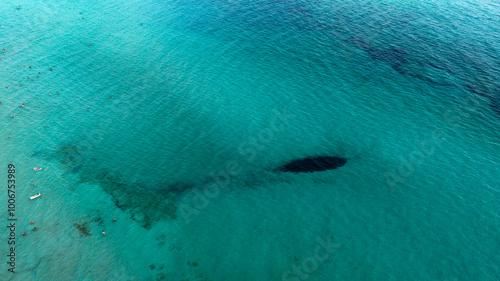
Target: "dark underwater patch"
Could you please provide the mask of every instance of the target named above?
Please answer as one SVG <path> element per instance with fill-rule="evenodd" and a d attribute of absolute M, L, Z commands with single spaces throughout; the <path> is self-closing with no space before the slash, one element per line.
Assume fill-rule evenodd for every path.
<path fill-rule="evenodd" d="M 74 174 L 80 173 L 84 165 L 83 164 L 85 159 L 80 147 L 73 144 L 69 144 L 61 147 L 56 151 L 51 154 L 50 156 L 58 159 L 63 166 L 67 172 Z M 31 156 L 41 156 L 45 155 L 38 152 Z"/>
<path fill-rule="evenodd" d="M 343 157 L 333 156 L 319 156 L 315 157 L 310 157 L 297 160 L 291 162 L 278 169 L 281 171 L 297 173 L 306 173 L 323 171 L 336 169 L 343 166 L 347 163 L 347 159 Z"/>
<path fill-rule="evenodd" d="M 50 152 L 43 150 L 39 150 L 41 151 L 36 151 L 31 154 L 30 157 L 38 157 L 44 159 L 50 159 L 51 155 Z"/>
<path fill-rule="evenodd" d="M 90 224 L 87 222 L 86 222 L 79 224 L 80 223 L 75 223 L 73 224 L 76 229 L 78 230 L 81 237 L 86 237 L 91 236 L 90 228 Z"/>
<path fill-rule="evenodd" d="M 74 167 L 81 165 L 83 161 L 82 154 L 80 150 L 77 146 L 73 145 L 67 145 L 58 149 L 56 153 L 56 157 L 58 157 L 63 164 L 67 166 L 71 169 Z"/>
<path fill-rule="evenodd" d="M 499 115 L 500 115 L 500 97 L 498 96 L 493 96 L 490 100 L 490 105 L 491 109 Z"/>
<path fill-rule="evenodd" d="M 485 97 L 485 98 L 489 99 L 489 103 L 490 107 L 496 114 L 500 115 L 500 96 L 486 93 L 486 92 L 480 89 L 476 86 L 469 84 L 468 83 L 465 87 L 468 91 L 479 96 Z"/>
<path fill-rule="evenodd" d="M 151 190 L 146 189 L 140 186 L 127 184 L 123 181 L 121 175 L 111 173 L 103 171 L 96 176 L 95 180 L 97 180 L 105 192 L 109 194 L 117 207 L 131 216 L 129 217 L 139 223 L 144 229 L 150 229 L 158 221 L 164 218 L 177 219 L 177 209 L 172 202 L 168 199 L 168 192 L 161 193 L 159 194 Z"/>
<path fill-rule="evenodd" d="M 447 65 L 439 65 L 426 59 L 419 59 L 414 56 L 410 56 L 410 54 L 404 50 L 395 48 L 391 48 L 387 50 L 378 49 L 374 47 L 369 43 L 358 37 L 354 37 L 346 40 L 362 48 L 372 59 L 383 61 L 389 64 L 395 71 L 401 75 L 417 78 L 417 79 L 436 85 L 441 86 L 454 87 L 464 89 L 472 93 L 489 99 L 489 106 L 494 113 L 500 115 L 500 95 L 490 94 L 491 90 L 486 89 L 489 87 L 480 87 L 476 82 L 466 81 L 464 86 L 457 85 L 439 81 L 425 74 L 421 74 L 414 68 L 420 66 L 424 69 L 432 69 L 456 76 L 460 76 Z M 477 72 L 482 73 L 484 76 L 488 73 L 484 70 L 488 67 L 481 68 L 473 64 L 470 66 L 476 68 Z M 494 84 L 495 78 L 490 79 L 489 83 Z M 467 62 L 470 64 L 473 62 L 469 61 Z"/>
<path fill-rule="evenodd" d="M 30 156 L 35 157 L 50 156 L 59 160 L 68 173 L 78 174 L 81 182 L 97 184 L 101 186 L 104 191 L 110 195 L 112 200 L 116 206 L 126 213 L 144 228 L 149 229 L 158 221 L 165 218 L 176 219 L 177 215 L 177 209 L 172 201 L 172 194 L 180 193 L 192 187 L 191 185 L 180 183 L 174 183 L 161 190 L 152 190 L 146 187 L 126 182 L 121 174 L 108 171 L 99 167 L 95 169 L 90 169 L 84 165 L 84 151 L 76 144 L 63 145 L 53 153 L 43 152 L 35 152 Z M 89 223 L 81 223 L 73 224 L 83 237 L 91 234 L 88 230 Z M 103 222 L 101 217 L 95 220 L 101 227 Z"/>
<path fill-rule="evenodd" d="M 447 73 L 452 73 L 449 70 L 435 64 L 435 63 L 426 61 L 411 59 L 408 52 L 402 49 L 392 48 L 385 50 L 376 48 L 367 42 L 360 38 L 351 38 L 347 40 L 359 46 L 373 59 L 383 61 L 389 64 L 393 70 L 404 76 L 410 76 L 435 85 L 444 86 L 454 86 L 451 84 L 437 81 L 425 75 L 413 71 L 411 66 L 417 65 L 428 68 L 432 68 L 443 71 Z"/>
<path fill-rule="evenodd" d="M 70 172 L 74 174 L 80 172 L 80 171 L 83 166 L 81 163 L 80 165 L 73 167 Z"/>

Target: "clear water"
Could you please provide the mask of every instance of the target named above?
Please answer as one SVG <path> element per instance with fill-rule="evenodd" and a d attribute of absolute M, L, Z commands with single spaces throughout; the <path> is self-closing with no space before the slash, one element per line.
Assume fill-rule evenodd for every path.
<path fill-rule="evenodd" d="M 0 2 L 0 43 L 5 50 L 0 59 L 0 180 L 7 181 L 7 163 L 15 164 L 17 180 L 17 221 L 16 274 L 9 273 L 5 258 L 0 267 L 1 280 L 500 280 L 500 141 L 500 116 L 495 107 L 500 91 L 500 4 L 496 1 L 272 1 L 264 0 L 242 1 L 37 1 L 23 4 L 8 0 Z M 305 174 L 276 173 L 276 168 L 292 160 L 315 155 L 340 155 L 349 159 L 346 165 L 336 170 Z M 7 220 L 7 189 L 4 183 L 0 196 L 1 216 Z M 8 253 L 6 228 L 0 233 L 2 257 Z M 29 220 L 34 220 L 39 231 L 33 232 Z M 39 191 L 42 198 L 28 200 Z"/>

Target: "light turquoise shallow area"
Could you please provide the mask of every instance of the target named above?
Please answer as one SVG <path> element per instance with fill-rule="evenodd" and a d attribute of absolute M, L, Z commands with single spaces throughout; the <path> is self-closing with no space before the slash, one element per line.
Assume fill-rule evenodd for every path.
<path fill-rule="evenodd" d="M 0 280 L 355 280 L 500 280 L 500 4 L 496 1 L 347 1 L 317 0 L 186 1 L 126 0 L 100 1 L 35 1 L 24 3 L 0 1 L 0 104 L 0 212 L 3 224 L 7 222 L 7 164 L 16 165 L 17 262 L 15 275 L 7 271 L 8 234 L 4 226 L 0 232 Z M 320 155 L 339 155 L 349 159 L 346 165 L 335 170 L 304 174 L 277 173 L 278 166 L 299 158 Z M 28 200 L 37 191 L 43 194 L 38 200 Z M 89 234 L 80 233 L 75 224 L 87 229 Z M 31 231 L 30 219 L 39 230 Z"/>

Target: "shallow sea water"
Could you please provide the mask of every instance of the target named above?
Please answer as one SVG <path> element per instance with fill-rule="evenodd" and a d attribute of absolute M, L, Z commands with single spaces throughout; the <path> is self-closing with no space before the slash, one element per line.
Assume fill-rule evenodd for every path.
<path fill-rule="evenodd" d="M 23 3 L 3 0 L 0 4 L 0 43 L 5 52 L 0 55 L 0 180 L 7 180 L 7 164 L 16 165 L 16 213 L 17 219 L 16 274 L 9 273 L 5 261 L 0 265 L 0 280 L 451 280 L 500 280 L 500 190 L 500 104 L 500 5 L 495 1 L 343 1 L 128 1 L 50 1 Z M 348 164 L 333 171 L 295 174 L 276 171 L 291 160 L 318 155 L 346 156 Z M 7 188 L 4 184 L 0 196 L 1 217 L 7 219 Z M 1 256 L 8 254 L 6 228 L 0 232 Z M 43 195 L 35 201 L 28 198 L 39 191 Z M 30 219 L 39 230 L 31 231 Z"/>

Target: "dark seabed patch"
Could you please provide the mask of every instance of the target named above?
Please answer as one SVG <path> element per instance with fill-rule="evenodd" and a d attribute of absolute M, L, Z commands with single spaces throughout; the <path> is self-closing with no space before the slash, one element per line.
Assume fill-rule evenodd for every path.
<path fill-rule="evenodd" d="M 343 166 L 347 163 L 347 159 L 343 157 L 333 156 L 318 156 L 316 157 L 311 157 L 295 160 L 289 163 L 278 169 L 278 170 L 286 172 L 301 173 L 315 172 L 335 169 Z"/>
<path fill-rule="evenodd" d="M 75 145 L 66 145 L 61 147 L 51 155 L 60 161 L 62 165 L 66 168 L 67 171 L 74 174 L 79 173 L 83 166 L 84 157 L 80 148 Z M 36 153 L 35 156 L 42 155 L 44 154 Z"/>
<path fill-rule="evenodd" d="M 153 224 L 163 218 L 177 219 L 177 209 L 169 198 L 168 193 L 160 194 L 137 185 L 132 185 L 125 183 L 120 175 L 110 172 L 102 171 L 92 180 L 88 180 L 91 182 L 96 181 L 103 189 L 107 193 L 112 196 L 112 200 L 118 208 L 129 214 L 131 218 L 140 224 L 143 228 L 150 229 Z"/>
<path fill-rule="evenodd" d="M 491 87 L 479 87 L 479 85 L 484 84 L 479 81 L 474 81 L 467 75 L 461 75 L 452 70 L 449 66 L 445 65 L 441 66 L 429 59 L 420 59 L 404 50 L 392 47 L 386 50 L 376 48 L 369 43 L 358 37 L 354 37 L 346 40 L 362 48 L 372 59 L 382 61 L 388 63 L 392 69 L 401 75 L 413 77 L 432 84 L 440 86 L 454 87 L 466 90 L 477 95 L 488 99 L 490 107 L 495 113 L 500 115 L 500 99 L 497 95 L 491 94 Z M 457 84 L 442 82 L 430 77 L 430 74 L 426 74 L 416 71 L 418 66 L 423 67 L 419 70 L 423 71 L 431 69 L 436 73 L 452 75 L 464 81 L 465 85 L 461 86 Z M 479 68 L 474 63 L 469 66 L 479 72 L 484 72 L 484 70 Z M 492 77 L 488 84 L 495 85 L 496 77 Z M 495 75 L 489 73 L 487 75 Z M 483 77 L 483 80 L 487 78 Z"/>
<path fill-rule="evenodd" d="M 90 229 L 90 223 L 88 222 L 84 222 L 82 223 L 75 223 L 73 224 L 76 229 L 78 230 L 81 237 L 86 237 L 91 236 Z"/>
<path fill-rule="evenodd" d="M 495 111 L 499 116 L 500 114 L 500 97 L 498 96 L 493 96 L 491 99 L 490 107 L 491 107 L 493 111 Z"/>
<path fill-rule="evenodd" d="M 110 195 L 115 205 L 146 229 L 150 229 L 154 223 L 164 218 L 172 219 L 176 219 L 177 215 L 177 209 L 172 201 L 172 196 L 185 190 L 191 188 L 191 186 L 180 183 L 170 185 L 161 190 L 153 189 L 144 186 L 140 186 L 126 182 L 121 174 L 112 172 L 97 166 L 94 170 L 91 168 L 93 160 L 88 160 L 86 163 L 90 165 L 84 165 L 85 158 L 84 153 L 87 152 L 76 144 L 71 144 L 62 146 L 54 152 L 49 155 L 58 160 L 67 171 L 69 173 L 78 175 L 80 183 L 88 183 L 100 185 L 104 191 Z M 87 231 L 88 223 L 79 223 L 74 225 L 80 232 L 81 236 L 87 236 Z M 50 153 L 44 153 L 38 152 L 31 155 L 34 156 L 45 156 Z M 102 218 L 98 218 L 95 221 L 102 227 Z"/>
<path fill-rule="evenodd" d="M 500 115 L 500 96 L 486 93 L 486 92 L 480 89 L 476 86 L 469 84 L 468 83 L 465 87 L 468 91 L 479 96 L 485 97 L 485 98 L 489 99 L 489 103 L 490 107 L 496 114 Z"/>
<path fill-rule="evenodd" d="M 374 47 L 360 38 L 352 38 L 347 40 L 359 46 L 373 59 L 383 61 L 390 64 L 391 68 L 401 75 L 413 77 L 432 84 L 440 86 L 454 86 L 451 84 L 437 81 L 425 75 L 412 71 L 412 66 L 419 65 L 426 68 L 431 68 L 449 73 L 450 71 L 431 62 L 412 59 L 407 51 L 397 48 L 392 47 L 386 50 L 382 49 L 378 49 Z"/>
<path fill-rule="evenodd" d="M 74 174 L 79 172 L 83 166 L 81 163 L 80 165 L 73 167 L 70 172 Z"/>

